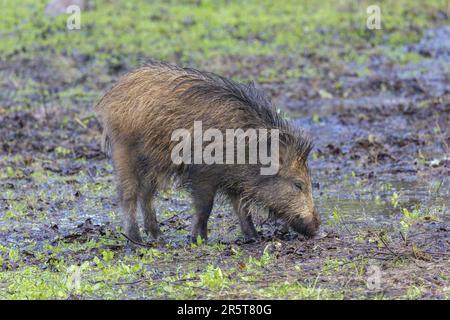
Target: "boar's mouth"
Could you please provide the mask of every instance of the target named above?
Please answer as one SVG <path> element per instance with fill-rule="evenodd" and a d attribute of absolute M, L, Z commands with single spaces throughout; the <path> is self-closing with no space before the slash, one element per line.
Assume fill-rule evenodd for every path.
<path fill-rule="evenodd" d="M 303 218 L 296 218 L 292 219 L 289 215 L 282 214 L 273 210 L 269 210 L 269 217 L 273 220 L 280 219 L 286 221 L 289 226 L 296 232 L 303 235 L 308 238 L 311 238 L 315 236 L 319 228 L 320 224 L 320 218 L 316 209 L 315 208 L 311 219 Z"/>
<path fill-rule="evenodd" d="M 308 238 L 311 238 L 315 236 L 317 232 L 319 224 L 314 221 L 314 219 L 310 222 L 305 222 L 304 219 L 299 218 L 301 219 L 297 219 L 289 221 L 289 225 L 292 229 L 298 233 L 303 235 Z"/>

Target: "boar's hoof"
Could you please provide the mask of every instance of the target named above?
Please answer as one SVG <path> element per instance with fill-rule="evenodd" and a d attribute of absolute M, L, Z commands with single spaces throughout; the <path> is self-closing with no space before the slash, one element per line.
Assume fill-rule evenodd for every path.
<path fill-rule="evenodd" d="M 144 243 L 142 241 L 142 240 L 138 226 L 131 226 L 127 228 L 125 233 L 129 241 L 132 242 L 140 244 Z"/>
<path fill-rule="evenodd" d="M 200 242 L 198 241 L 205 243 L 207 242 L 207 237 L 206 237 L 199 235 L 195 235 L 197 236 L 190 234 L 192 235 L 188 235 L 188 241 L 191 243 L 196 244 Z"/>
<path fill-rule="evenodd" d="M 152 226 L 150 227 L 145 227 L 144 231 L 148 236 L 152 237 L 153 240 L 157 240 L 161 237 L 162 233 L 159 228 L 158 226 Z"/>
<path fill-rule="evenodd" d="M 255 236 L 249 237 L 244 236 L 243 243 L 245 244 L 249 244 L 258 242 L 259 238 L 259 236 Z"/>

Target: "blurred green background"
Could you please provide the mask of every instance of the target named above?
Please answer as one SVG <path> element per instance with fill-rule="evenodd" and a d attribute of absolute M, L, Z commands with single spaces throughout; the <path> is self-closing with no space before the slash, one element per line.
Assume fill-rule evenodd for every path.
<path fill-rule="evenodd" d="M 133 65 L 149 57 L 177 62 L 201 65 L 205 60 L 228 56 L 269 55 L 300 55 L 317 54 L 339 59 L 362 62 L 361 49 L 370 50 L 379 45 L 390 47 L 419 40 L 424 30 L 448 19 L 448 1 L 440 0 L 419 1 L 415 0 L 379 1 L 382 17 L 382 31 L 374 31 L 366 28 L 367 8 L 374 1 L 291 1 L 263 1 L 249 0 L 244 2 L 208 0 L 154 1 L 119 1 L 109 0 L 87 1 L 87 8 L 82 13 L 80 30 L 68 31 L 66 27 L 67 14 L 54 19 L 43 14 L 48 1 L 24 0 L 19 2 L 12 0 L 3 0 L 2 5 L 2 17 L 0 23 L 0 55 L 3 60 L 17 55 L 62 54 L 69 57 L 84 56 L 102 63 Z"/>

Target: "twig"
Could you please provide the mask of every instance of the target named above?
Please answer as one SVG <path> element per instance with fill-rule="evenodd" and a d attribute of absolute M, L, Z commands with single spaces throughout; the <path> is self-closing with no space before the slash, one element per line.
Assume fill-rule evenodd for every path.
<path fill-rule="evenodd" d="M 145 278 L 137 280 L 128 282 L 117 282 L 113 284 L 116 285 L 132 285 L 137 284 L 151 280 L 153 279 Z M 196 278 L 184 278 L 173 281 L 167 281 L 161 280 L 164 282 L 175 285 L 183 282 L 195 280 L 196 280 L 200 279 L 198 277 Z"/>
<path fill-rule="evenodd" d="M 436 195 L 439 195 L 440 190 L 442 185 L 443 185 L 444 181 L 444 177 L 442 177 L 442 180 L 441 178 L 440 183 L 436 191 Z M 448 146 L 447 147 L 448 149 Z"/>
<path fill-rule="evenodd" d="M 404 242 L 405 245 L 407 245 L 407 242 L 405 237 L 401 231 L 399 231 L 399 233 Z"/>
<path fill-rule="evenodd" d="M 120 234 L 123 236 L 129 241 L 134 244 L 145 247 L 150 248 L 152 247 L 150 245 L 135 241 L 130 238 L 125 234 L 121 232 Z"/>
<path fill-rule="evenodd" d="M 144 278 L 139 280 L 128 282 L 117 282 L 113 284 L 115 285 L 132 285 L 141 283 L 149 280 L 150 279 Z"/>
<path fill-rule="evenodd" d="M 77 117 L 75 117 L 74 121 L 75 119 L 75 123 L 76 122 L 85 129 L 88 127 Z"/>
<path fill-rule="evenodd" d="M 381 236 L 378 234 L 377 236 L 379 239 L 383 244 L 393 255 L 398 257 L 399 255 L 391 249 Z"/>

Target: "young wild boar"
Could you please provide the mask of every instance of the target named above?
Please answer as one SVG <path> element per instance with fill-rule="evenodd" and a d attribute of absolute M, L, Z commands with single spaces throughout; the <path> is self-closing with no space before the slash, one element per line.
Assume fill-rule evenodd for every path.
<path fill-rule="evenodd" d="M 142 211 L 145 231 L 156 239 L 160 233 L 153 205 L 155 194 L 174 180 L 191 191 L 195 212 L 192 224 L 191 239 L 207 238 L 207 223 L 217 192 L 230 198 L 245 238 L 250 239 L 258 237 L 250 213 L 252 207 L 268 208 L 275 216 L 286 220 L 292 229 L 308 237 L 314 236 L 321 221 L 313 202 L 311 181 L 307 161 L 311 148 L 311 142 L 300 131 L 278 115 L 265 95 L 252 85 L 240 84 L 215 74 L 188 68 L 182 68 L 159 62 L 151 62 L 145 66 L 124 76 L 99 102 L 96 108 L 104 127 L 103 138 L 103 149 L 112 156 L 117 178 L 119 199 L 124 214 L 125 232 L 132 241 L 141 242 L 137 216 L 138 208 Z M 195 122 L 200 122 L 203 130 L 211 129 L 224 133 L 228 129 L 256 129 L 279 130 L 279 150 L 271 154 L 279 156 L 279 170 L 271 175 L 261 175 L 261 164 L 240 163 L 232 164 L 219 162 L 210 164 L 186 161 L 181 163 L 173 161 L 172 152 L 179 142 L 173 140 L 172 135 L 178 128 L 194 133 Z M 269 137 L 266 142 L 270 145 L 274 143 Z M 200 148 L 206 147 L 202 141 Z"/>

